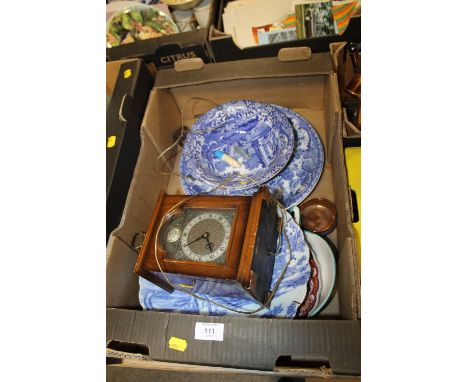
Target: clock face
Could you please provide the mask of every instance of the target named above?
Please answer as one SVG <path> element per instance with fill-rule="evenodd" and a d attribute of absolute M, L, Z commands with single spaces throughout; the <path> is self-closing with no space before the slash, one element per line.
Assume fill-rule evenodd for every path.
<path fill-rule="evenodd" d="M 162 230 L 161 243 L 169 259 L 188 260 L 202 262 L 226 263 L 226 253 L 232 229 L 232 223 L 235 212 L 235 209 L 205 209 L 185 208 L 182 214 L 167 224 L 166 229 Z"/>

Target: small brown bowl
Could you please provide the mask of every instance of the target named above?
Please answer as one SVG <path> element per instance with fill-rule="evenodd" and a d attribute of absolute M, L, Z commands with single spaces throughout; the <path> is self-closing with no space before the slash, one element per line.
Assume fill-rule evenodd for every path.
<path fill-rule="evenodd" d="M 309 200 L 300 206 L 302 228 L 321 235 L 326 235 L 333 231 L 337 223 L 337 214 L 335 204 L 327 199 L 323 198 L 317 198 Z"/>

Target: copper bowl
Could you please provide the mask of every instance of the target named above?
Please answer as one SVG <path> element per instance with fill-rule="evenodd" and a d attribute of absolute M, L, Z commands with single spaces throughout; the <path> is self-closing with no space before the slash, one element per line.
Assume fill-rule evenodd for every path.
<path fill-rule="evenodd" d="M 337 223 L 337 214 L 335 204 L 329 200 L 324 198 L 316 198 L 307 201 L 300 206 L 301 218 L 301 225 L 303 229 L 322 235 L 326 235 L 333 231 Z"/>

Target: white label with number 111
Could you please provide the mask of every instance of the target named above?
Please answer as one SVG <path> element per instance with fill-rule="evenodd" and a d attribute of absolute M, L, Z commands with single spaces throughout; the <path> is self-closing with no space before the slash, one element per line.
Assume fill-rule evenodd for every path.
<path fill-rule="evenodd" d="M 223 341 L 224 329 L 224 323 L 210 323 L 196 322 L 195 329 L 195 340 L 206 340 Z"/>

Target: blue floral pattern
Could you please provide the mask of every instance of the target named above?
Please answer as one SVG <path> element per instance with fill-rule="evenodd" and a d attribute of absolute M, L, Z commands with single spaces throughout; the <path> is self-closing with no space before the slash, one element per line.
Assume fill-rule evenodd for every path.
<path fill-rule="evenodd" d="M 291 160 L 281 172 L 266 183 L 270 191 L 277 199 L 282 201 L 285 207 L 288 209 L 303 202 L 316 186 L 321 176 L 323 170 L 325 157 L 322 143 L 319 135 L 312 125 L 304 118 L 297 113 L 287 108 L 277 105 L 271 105 L 286 115 L 294 130 L 295 140 L 295 145 Z M 208 181 L 194 181 L 190 183 L 190 187 L 184 187 L 187 194 L 195 194 L 209 191 L 216 187 L 216 184 Z M 243 189 L 220 188 L 210 193 L 218 195 L 251 195 L 257 191 L 257 188 Z"/>
<path fill-rule="evenodd" d="M 141 277 L 139 278 L 140 285 L 139 298 L 141 306 L 146 310 L 156 310 L 161 311 L 213 315 L 245 316 L 252 317 L 264 317 L 291 318 L 295 317 L 298 308 L 306 296 L 308 283 L 311 273 L 309 262 L 309 250 L 302 231 L 287 212 L 285 228 L 290 242 L 292 253 L 292 259 L 271 302 L 270 308 L 265 308 L 256 313 L 248 315 L 237 313 L 196 298 L 180 290 L 176 290 L 171 294 L 165 291 Z M 226 306 L 245 311 L 252 311 L 259 308 L 259 304 L 252 299 L 235 297 L 214 297 L 212 292 L 215 288 L 218 294 L 223 294 L 222 290 L 226 288 L 226 283 L 219 281 L 204 282 L 200 280 L 196 282 L 191 292 L 215 302 Z M 272 286 L 275 286 L 290 256 L 284 232 L 283 233 L 281 250 L 276 256 L 272 279 Z"/>
<path fill-rule="evenodd" d="M 243 100 L 222 104 L 201 116 L 193 125 L 185 141 L 180 162 L 181 182 L 186 194 L 195 194 L 199 188 L 206 184 L 215 185 L 232 178 L 225 186 L 226 190 L 240 190 L 253 187 L 256 183 L 264 183 L 280 172 L 290 159 L 293 152 L 295 139 L 293 129 L 286 116 L 273 106 L 255 101 Z M 216 153 L 225 154 L 236 161 L 239 166 L 234 167 Z M 253 182 L 245 177 L 252 178 Z"/>

